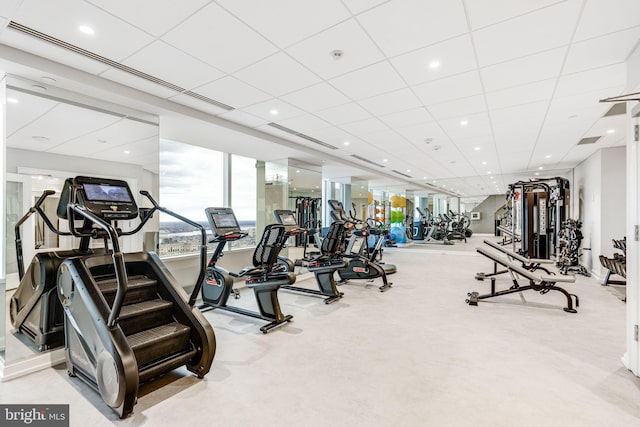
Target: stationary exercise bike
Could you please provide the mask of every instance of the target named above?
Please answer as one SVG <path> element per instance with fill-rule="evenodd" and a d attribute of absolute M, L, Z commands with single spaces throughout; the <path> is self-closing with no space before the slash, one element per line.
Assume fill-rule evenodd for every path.
<path fill-rule="evenodd" d="M 289 285 L 295 282 L 295 277 L 292 273 L 274 270 L 285 229 L 283 225 L 273 224 L 266 227 L 253 255 L 253 265 L 245 268 L 238 273 L 232 273 L 217 265 L 218 260 L 222 257 L 224 248 L 227 243 L 246 237 L 248 233 L 242 232 L 235 216 L 231 208 L 207 208 L 205 211 L 214 236 L 210 243 L 218 243 L 207 266 L 202 284 L 202 297 L 203 303 L 199 308 L 203 311 L 214 309 L 220 309 L 252 317 L 269 321 L 267 325 L 262 326 L 260 330 L 266 334 L 272 329 L 290 321 L 293 316 L 283 314 L 280 307 L 277 292 L 282 285 Z M 245 278 L 245 285 L 254 291 L 259 312 L 250 311 L 245 309 L 226 305 L 229 298 L 232 293 L 235 298 L 239 298 L 239 293 L 233 289 L 234 278 Z"/>

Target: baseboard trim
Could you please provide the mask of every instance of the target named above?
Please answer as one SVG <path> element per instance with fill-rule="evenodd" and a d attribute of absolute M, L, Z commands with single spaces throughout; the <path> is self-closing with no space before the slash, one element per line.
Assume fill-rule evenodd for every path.
<path fill-rule="evenodd" d="M 65 361 L 65 352 L 64 348 L 59 348 L 45 353 L 30 357 L 26 359 L 8 363 L 1 361 L 2 363 L 0 375 L 0 381 L 5 382 L 57 365 Z"/>

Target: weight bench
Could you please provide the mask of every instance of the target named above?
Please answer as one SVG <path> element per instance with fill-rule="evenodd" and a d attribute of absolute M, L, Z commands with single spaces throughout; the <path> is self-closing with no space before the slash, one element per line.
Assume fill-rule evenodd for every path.
<path fill-rule="evenodd" d="M 499 244 L 489 240 L 484 240 L 484 243 L 496 249 L 508 257 L 509 260 L 520 262 L 522 267 L 530 271 L 542 270 L 549 275 L 556 274 L 541 265 L 543 264 L 555 264 L 555 260 L 528 258 L 514 252 Z M 494 263 L 494 271 L 491 273 L 480 272 L 475 275 L 476 280 L 482 280 L 498 275 L 507 273 L 509 269 L 499 270 L 497 268 L 498 263 Z"/>
<path fill-rule="evenodd" d="M 470 298 L 466 299 L 467 304 L 477 306 L 479 300 L 520 292 L 531 289 L 544 294 L 552 290 L 560 292 L 566 297 L 567 306 L 562 309 L 567 312 L 574 313 L 578 312 L 574 308 L 572 296 L 575 300 L 575 307 L 579 307 L 579 300 L 577 296 L 568 292 L 564 289 L 556 286 L 556 282 L 575 283 L 575 276 L 541 275 L 537 275 L 533 271 L 512 262 L 502 254 L 482 248 L 476 248 L 477 252 L 485 256 L 493 261 L 496 269 L 498 264 L 506 268 L 506 272 L 510 273 L 513 284 L 508 290 L 496 291 L 495 286 L 495 277 L 491 277 L 491 292 L 487 294 L 481 295 L 477 292 L 471 292 L 466 295 Z M 529 286 L 520 286 L 516 278 L 516 274 L 525 278 L 529 281 Z"/>

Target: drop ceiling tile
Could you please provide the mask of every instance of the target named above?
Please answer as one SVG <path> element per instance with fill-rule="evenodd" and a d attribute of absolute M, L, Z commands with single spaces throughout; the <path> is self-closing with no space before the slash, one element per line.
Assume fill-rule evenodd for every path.
<path fill-rule="evenodd" d="M 384 58 L 378 49 L 355 21 L 350 19 L 288 48 L 287 52 L 297 60 L 323 78 L 328 79 L 366 66 L 380 61 Z M 343 56 L 337 60 L 332 56 L 331 52 L 338 49 L 343 51 Z"/>
<path fill-rule="evenodd" d="M 407 152 L 402 148 L 408 144 L 403 137 L 392 130 L 386 130 L 370 134 L 363 138 L 364 140 L 378 148 L 382 149 L 390 153 L 395 151 L 404 152 Z"/>
<path fill-rule="evenodd" d="M 581 0 L 568 0 L 504 22 L 475 31 L 473 35 L 479 62 L 482 67 L 525 56 L 566 45 L 570 42 L 574 25 L 577 20 L 582 2 Z"/>
<path fill-rule="evenodd" d="M 314 112 L 339 105 L 349 103 L 350 100 L 330 85 L 323 82 L 295 92 L 280 97 L 289 103 L 309 112 Z"/>
<path fill-rule="evenodd" d="M 429 113 L 424 107 L 419 107 L 408 110 L 394 113 L 382 116 L 379 118 L 388 125 L 395 129 L 426 123 L 434 121 L 433 117 Z"/>
<path fill-rule="evenodd" d="M 270 122 L 269 120 L 266 120 L 240 110 L 232 110 L 218 115 L 218 117 L 249 127 L 255 127 L 259 126 L 264 125 Z"/>
<path fill-rule="evenodd" d="M 559 48 L 490 66 L 481 68 L 482 79 L 484 84 L 485 90 L 489 92 L 552 78 L 559 76 L 566 53 L 567 47 Z"/>
<path fill-rule="evenodd" d="M 227 76 L 202 86 L 193 89 L 193 91 L 210 98 L 236 108 L 241 108 L 272 98 L 268 94 L 245 83 L 231 76 Z"/>
<path fill-rule="evenodd" d="M 6 102 L 6 134 L 8 137 L 17 131 L 28 125 L 28 124 L 37 120 L 55 107 L 59 103 L 50 99 L 12 90 L 9 88 L 7 91 L 7 100 L 13 99 L 18 102 Z"/>
<path fill-rule="evenodd" d="M 174 96 L 179 93 L 177 91 L 155 83 L 116 68 L 111 68 L 100 74 L 101 77 L 111 80 L 136 89 L 140 90 L 162 98 L 168 98 Z"/>
<path fill-rule="evenodd" d="M 640 39 L 640 25 L 631 29 L 584 41 L 572 44 L 563 70 L 563 74 L 567 74 L 624 62 L 632 51 Z"/>
<path fill-rule="evenodd" d="M 242 1 L 230 0 L 219 0 L 218 3 L 278 46 L 286 47 L 351 17 L 350 13 L 339 0 L 325 0 L 321 2 L 313 0 L 271 0 L 267 2 L 260 0 L 246 0 Z"/>
<path fill-rule="evenodd" d="M 474 0 L 466 3 L 467 12 L 469 16 L 471 27 L 474 30 L 519 16 L 548 6 L 564 0 L 538 0 L 534 1 L 528 0 L 511 0 L 506 2 L 503 0 Z"/>
<path fill-rule="evenodd" d="M 389 1 L 390 0 L 342 0 L 345 4 L 353 14 L 358 14 L 364 11 L 372 8 Z"/>
<path fill-rule="evenodd" d="M 273 120 L 281 125 L 299 132 L 300 133 L 306 133 L 310 131 L 331 127 L 331 124 L 313 115 L 309 114 L 306 114 L 292 118 L 283 120 Z"/>
<path fill-rule="evenodd" d="M 234 74 L 235 77 L 274 96 L 278 96 L 298 90 L 318 83 L 321 80 L 311 72 L 283 52 L 279 52 L 273 55 L 247 67 Z"/>
<path fill-rule="evenodd" d="M 137 52 L 122 62 L 128 66 L 186 89 L 191 89 L 224 76 L 224 73 L 161 41 L 156 41 Z M 180 67 L 171 67 L 166 65 L 169 64 L 180 64 Z"/>
<path fill-rule="evenodd" d="M 597 89 L 609 88 L 613 88 L 626 85 L 626 63 L 618 64 L 587 71 L 566 75 L 560 77 L 556 91 L 556 97 L 564 97 L 593 91 Z"/>
<path fill-rule="evenodd" d="M 169 100 L 210 114 L 217 115 L 226 112 L 228 110 L 193 97 L 188 95 L 183 94 L 179 94 L 168 99 Z"/>
<path fill-rule="evenodd" d="M 491 126 L 488 115 L 485 111 L 484 113 L 471 114 L 438 121 L 439 124 L 452 140 L 476 137 L 483 137 L 488 135 L 492 135 Z M 462 120 L 466 121 L 467 125 L 461 125 Z"/>
<path fill-rule="evenodd" d="M 490 111 L 492 110 L 514 106 L 544 100 L 550 100 L 552 96 L 555 87 L 556 79 L 549 79 L 536 82 L 508 88 L 491 92 L 485 94 Z"/>
<path fill-rule="evenodd" d="M 473 47 L 469 34 L 464 35 L 390 59 L 392 63 L 407 82 L 409 85 L 413 85 L 473 70 L 477 68 Z M 432 69 L 430 65 L 436 62 L 440 65 Z"/>
<path fill-rule="evenodd" d="M 361 100 L 358 103 L 364 108 L 371 113 L 378 116 L 407 110 L 421 106 L 423 105 L 409 88 L 402 89 Z"/>
<path fill-rule="evenodd" d="M 81 0 L 60 0 L 56 2 L 32 0 L 25 0 L 11 19 L 17 22 L 84 49 L 116 61 L 120 61 L 154 40 L 151 36 L 133 26 L 94 6 Z M 79 31 L 80 24 L 94 28 L 95 35 L 87 35 Z M 60 11 L 64 11 L 63 19 L 51 19 L 60 16 Z"/>
<path fill-rule="evenodd" d="M 387 56 L 393 56 L 425 46 L 430 45 L 467 32 L 467 24 L 462 2 L 446 0 L 405 0 L 386 3 L 358 16 L 359 21 Z"/>
<path fill-rule="evenodd" d="M 349 103 L 319 111 L 315 114 L 335 125 L 337 125 L 366 119 L 372 116 L 356 103 Z"/>
<path fill-rule="evenodd" d="M 274 98 L 269 100 L 246 107 L 241 109 L 246 112 L 272 122 L 277 122 L 303 115 L 305 112 L 279 99 Z M 272 111 L 277 111 L 277 114 L 273 114 Z"/>
<path fill-rule="evenodd" d="M 388 62 L 383 61 L 376 64 L 360 69 L 330 80 L 329 83 L 353 100 L 358 100 L 389 92 L 400 89 L 406 86 L 398 74 Z"/>
<path fill-rule="evenodd" d="M 434 147 L 438 145 L 442 146 L 442 145 L 450 143 L 450 139 L 438 123 L 434 122 L 429 123 L 422 123 L 418 125 L 397 129 L 398 133 L 399 133 L 410 141 L 415 145 L 421 146 L 424 145 L 429 150 L 433 150 Z M 424 140 L 426 139 L 431 141 L 428 143 Z"/>
<path fill-rule="evenodd" d="M 537 132 L 544 121 L 548 108 L 549 102 L 542 101 L 491 111 L 490 116 L 494 129 L 497 127 L 507 127 L 514 130 L 521 129 L 532 129 Z"/>
<path fill-rule="evenodd" d="M 211 3 L 193 15 L 163 36 L 162 40 L 211 65 L 225 72 L 230 73 L 277 52 L 277 48 L 245 24 L 240 21 L 215 3 Z"/>
<path fill-rule="evenodd" d="M 131 2 L 128 0 L 86 0 L 98 7 L 157 37 L 163 34 L 178 24 L 208 3 L 210 0 L 182 0 L 177 8 L 174 0 L 136 0 L 135 7 L 131 7 Z"/>
<path fill-rule="evenodd" d="M 486 111 L 486 105 L 484 95 L 478 95 L 470 97 L 464 98 L 429 106 L 428 109 L 432 116 L 437 120 L 441 120 L 456 117 L 462 117 Z"/>
<path fill-rule="evenodd" d="M 574 37 L 575 42 L 629 28 L 638 25 L 640 13 L 640 2 L 633 0 L 625 0 L 605 1 L 602 0 L 598 1 L 588 1 L 585 6 L 582 16 Z"/>
<path fill-rule="evenodd" d="M 360 136 L 365 136 L 369 134 L 387 130 L 390 128 L 377 118 L 370 118 L 363 120 L 349 123 L 341 125 L 340 128 L 352 134 Z"/>
<path fill-rule="evenodd" d="M 424 105 L 428 106 L 448 101 L 480 94 L 483 92 L 482 86 L 478 72 L 474 70 L 469 72 L 418 85 L 413 88 L 416 94 L 420 99 Z"/>

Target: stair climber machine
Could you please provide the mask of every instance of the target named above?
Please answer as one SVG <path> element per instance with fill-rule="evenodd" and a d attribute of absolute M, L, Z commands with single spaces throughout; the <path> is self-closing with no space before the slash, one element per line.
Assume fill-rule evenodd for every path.
<path fill-rule="evenodd" d="M 194 292 L 197 293 L 201 286 L 203 304 L 199 307 L 203 311 L 214 309 L 220 309 L 239 314 L 269 321 L 267 325 L 262 326 L 260 330 L 266 334 L 272 329 L 287 323 L 292 319 L 292 315 L 284 315 L 281 310 L 277 293 L 279 288 L 294 283 L 296 278 L 293 273 L 274 269 L 281 248 L 285 227 L 278 224 L 273 224 L 266 227 L 253 255 L 253 265 L 245 268 L 238 273 L 232 273 L 217 265 L 218 260 L 222 257 L 224 248 L 228 242 L 235 241 L 248 236 L 241 229 L 231 208 L 210 208 L 204 209 L 215 238 L 209 243 L 217 243 L 213 254 L 208 263 L 204 279 Z M 240 297 L 238 291 L 233 289 L 234 278 L 244 278 L 247 287 L 253 289 L 258 307 L 260 312 L 255 312 L 232 306 L 227 305 L 228 298 L 232 293 L 236 299 Z"/>
<path fill-rule="evenodd" d="M 414 221 L 414 227 L 413 240 L 417 243 L 434 243 L 446 245 L 451 245 L 455 243 L 449 239 L 447 230 L 444 222 L 436 218 L 426 209 L 423 211 L 418 207 L 416 207 L 416 211 L 420 214 L 420 221 Z"/>
<path fill-rule="evenodd" d="M 328 305 L 342 298 L 343 293 L 338 291 L 334 276 L 335 271 L 348 265 L 342 258 L 342 252 L 341 245 L 343 241 L 344 225 L 343 221 L 334 221 L 329 228 L 326 235 L 321 241 L 319 254 L 307 254 L 305 245 L 304 259 L 293 261 L 283 257 L 279 257 L 279 267 L 285 271 L 293 271 L 294 267 L 299 264 L 306 267 L 308 271 L 313 272 L 318 286 L 317 290 L 288 285 L 281 288 L 288 290 L 326 297 L 323 302 Z M 289 210 L 275 210 L 274 214 L 277 222 L 285 227 L 286 232 L 283 236 L 283 242 L 287 240 L 289 236 L 304 234 L 306 229 L 299 228 L 294 212 Z"/>
<path fill-rule="evenodd" d="M 140 191 L 154 207 L 139 209 L 126 181 L 80 176 L 65 181 L 58 207 L 58 216 L 68 221 L 71 234 L 80 238 L 79 255 L 66 257 L 57 270 L 57 291 L 64 313 L 65 357 L 69 375 L 81 379 L 97 391 L 105 402 L 123 419 L 132 413 L 141 384 L 182 366 L 202 378 L 209 372 L 215 353 L 215 336 L 212 327 L 194 305 L 197 296 L 195 292 L 189 297 L 154 252 L 121 253 L 118 237 L 138 233 L 157 210 L 169 215 L 201 230 L 200 258 L 201 272 L 196 284 L 203 280 L 206 261 L 206 232 L 204 227 L 158 205 L 148 192 Z M 118 226 L 118 221 L 130 221 L 140 217 L 141 222 L 134 230 L 122 231 Z M 89 248 L 91 239 L 102 239 L 105 244 L 104 250 L 92 252 Z M 75 221 L 83 221 L 79 228 Z"/>
<path fill-rule="evenodd" d="M 382 278 L 383 284 L 378 288 L 382 292 L 388 290 L 393 284 L 387 280 L 387 274 L 383 266 L 387 265 L 390 271 L 395 272 L 396 268 L 392 264 L 381 264 L 371 260 L 360 252 L 362 239 L 368 239 L 368 231 L 366 231 L 366 223 L 347 217 L 341 202 L 334 200 L 327 201 L 332 209 L 330 214 L 334 220 L 338 219 L 343 221 L 350 226 L 345 229 L 345 236 L 344 238 L 347 243 L 342 256 L 349 261 L 347 266 L 337 271 L 340 278 L 340 284 L 346 283 L 350 280 L 366 280 L 368 287 L 375 278 Z"/>

